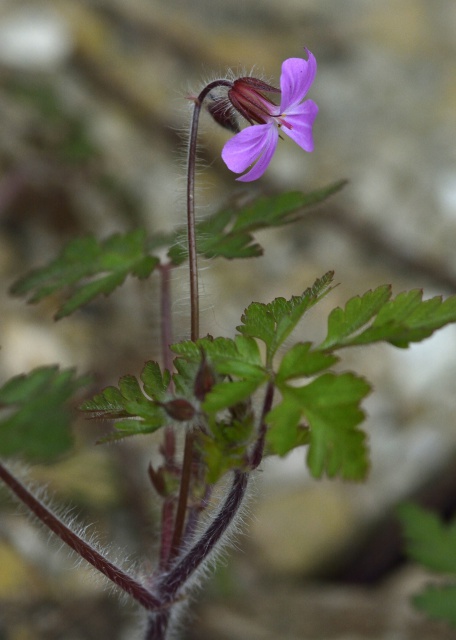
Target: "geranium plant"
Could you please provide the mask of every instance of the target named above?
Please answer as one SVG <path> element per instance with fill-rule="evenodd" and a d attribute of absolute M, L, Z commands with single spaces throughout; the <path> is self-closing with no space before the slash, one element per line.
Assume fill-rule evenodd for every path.
<path fill-rule="evenodd" d="M 424 300 L 419 289 L 393 296 L 388 284 L 354 298 L 329 313 L 326 338 L 319 344 L 308 341 L 290 343 L 290 335 L 306 313 L 333 289 L 334 275 L 331 270 L 289 299 L 278 297 L 265 304 L 254 302 L 240 312 L 240 320 L 232 338 L 199 335 L 198 256 L 229 260 L 253 258 L 263 253 L 253 234 L 258 230 L 297 222 L 307 209 L 337 192 L 344 184 L 343 180 L 309 193 L 294 192 L 260 198 L 241 208 L 222 208 L 200 222 L 195 221 L 195 168 L 200 110 L 205 107 L 217 123 L 234 134 L 225 144 L 221 157 L 242 183 L 259 179 L 265 172 L 283 134 L 308 152 L 313 150 L 312 126 L 319 108 L 307 95 L 317 73 L 316 57 L 307 49 L 304 58 L 290 58 L 283 63 L 279 89 L 254 77 L 214 80 L 194 97 L 187 166 L 187 223 L 167 236 L 149 238 L 142 229 L 98 241 L 92 237 L 72 240 L 52 262 L 16 281 L 11 292 L 37 302 L 58 292 L 63 300 L 55 316 L 62 319 L 100 295 L 111 294 L 129 276 L 140 278 L 159 277 L 162 291 L 160 317 L 162 362 L 146 361 L 139 379 L 126 373 L 115 386 L 105 388 L 79 407 L 88 416 L 112 421 L 113 428 L 104 438 L 104 442 L 162 431 L 161 464 L 150 466 L 145 481 L 152 484 L 161 503 L 161 528 L 159 552 L 155 569 L 148 572 L 146 563 L 137 575 L 126 571 L 47 506 L 8 466 L 7 456 L 20 456 L 29 460 L 52 459 L 70 448 L 68 399 L 88 380 L 72 371 L 45 366 L 7 381 L 0 389 L 0 453 L 6 461 L 0 463 L 0 478 L 26 507 L 56 536 L 145 610 L 144 640 L 163 640 L 171 636 L 195 584 L 195 578 L 224 541 L 243 504 L 249 481 L 267 455 L 284 456 L 296 447 L 306 447 L 306 462 L 312 476 L 363 481 L 369 468 L 369 455 L 365 432 L 360 428 L 364 415 L 361 403 L 371 389 L 369 382 L 355 373 L 334 371 L 344 349 L 384 341 L 401 348 L 424 339 L 448 323 L 456 321 L 456 297 Z M 190 281 L 190 310 L 188 340 L 173 342 L 170 271 L 187 261 Z M 214 486 L 227 475 L 230 480 L 217 508 L 208 509 Z M 183 456 L 177 455 L 179 441 L 183 441 Z"/>

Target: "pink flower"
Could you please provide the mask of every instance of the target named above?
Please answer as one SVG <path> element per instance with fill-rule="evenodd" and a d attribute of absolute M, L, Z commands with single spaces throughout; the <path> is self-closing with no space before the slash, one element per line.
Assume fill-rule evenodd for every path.
<path fill-rule="evenodd" d="M 251 169 L 236 180 L 246 182 L 255 180 L 262 176 L 269 164 L 278 144 L 279 130 L 292 139 L 307 152 L 313 151 L 312 125 L 318 112 L 318 106 L 311 100 L 303 100 L 316 76 L 317 66 L 315 58 L 311 52 L 306 49 L 308 60 L 297 58 L 290 58 L 283 62 L 279 90 L 259 80 L 247 77 L 236 79 L 228 92 L 229 102 L 251 125 L 238 133 L 225 144 L 222 153 L 222 158 L 229 169 L 236 173 L 242 173 L 252 165 Z M 282 93 L 279 107 L 263 94 L 267 92 Z"/>

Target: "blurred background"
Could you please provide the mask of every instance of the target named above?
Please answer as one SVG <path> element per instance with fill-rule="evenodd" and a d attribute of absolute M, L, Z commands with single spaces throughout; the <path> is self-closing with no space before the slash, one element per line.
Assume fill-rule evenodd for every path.
<path fill-rule="evenodd" d="M 314 53 L 320 67 L 310 95 L 321 108 L 314 128 L 315 152 L 307 154 L 288 141 L 282 142 L 263 179 L 248 185 L 236 183 L 219 156 L 228 134 L 206 117 L 202 128 L 197 213 L 202 216 L 231 201 L 289 190 L 311 190 L 342 178 L 350 180 L 346 188 L 295 226 L 259 235 L 266 256 L 248 263 L 207 262 L 202 275 L 203 332 L 231 336 L 247 303 L 298 294 L 331 268 L 340 284 L 297 330 L 297 339 L 322 339 L 329 309 L 387 281 L 395 292 L 422 287 L 426 296 L 456 293 L 456 3 L 445 0 L 344 0 L 60 0 L 0 1 L 0 381 L 42 364 L 57 363 L 95 373 L 98 388 L 116 382 L 120 374 L 140 372 L 145 360 L 159 357 L 155 282 L 128 281 L 123 288 L 59 323 L 52 322 L 56 299 L 32 307 L 8 296 L 8 288 L 18 276 L 54 257 L 70 238 L 94 232 L 99 238 L 143 224 L 150 234 L 169 230 L 185 218 L 185 137 L 190 114 L 188 96 L 229 69 L 251 71 L 276 84 L 283 59 L 303 55 L 304 45 Z M 404 561 L 393 506 L 405 499 L 418 500 L 449 518 L 456 505 L 456 327 L 450 327 L 406 352 L 380 346 L 344 355 L 343 365 L 367 376 L 376 389 L 365 404 L 372 455 L 372 470 L 364 486 L 310 480 L 304 466 L 305 451 L 298 451 L 284 460 L 269 460 L 257 476 L 242 536 L 198 598 L 193 619 L 181 638 L 204 640 L 431 640 L 455 637 L 445 625 L 427 621 L 410 607 L 409 597 L 430 579 L 422 570 Z M 118 599 L 56 546 L 0 493 L 0 640 L 131 640 L 138 638 L 136 609 L 128 602 L 120 608 Z M 98 527 L 102 541 L 153 561 L 157 524 L 153 492 L 146 486 L 146 468 L 156 442 L 151 438 L 106 448 L 93 446 L 106 427 L 81 422 L 75 430 L 75 455 L 55 465 L 33 469 L 33 476 Z M 176 340 L 186 335 L 188 300 L 186 273 L 182 268 L 173 277 Z"/>

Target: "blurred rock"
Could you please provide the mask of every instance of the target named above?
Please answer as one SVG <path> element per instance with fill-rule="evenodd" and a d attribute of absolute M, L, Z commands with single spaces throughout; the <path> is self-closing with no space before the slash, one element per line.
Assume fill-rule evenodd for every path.
<path fill-rule="evenodd" d="M 333 565 L 344 551 L 356 538 L 357 521 L 348 496 L 336 483 L 314 484 L 299 489 L 263 493 L 258 505 L 253 508 L 254 514 L 249 528 L 254 556 L 262 572 L 272 571 L 277 574 L 301 577 L 324 573 L 326 568 Z"/>
<path fill-rule="evenodd" d="M 49 6 L 36 6 L 31 5 L 13 9 L 0 17 L 0 63 L 18 69 L 28 69 L 43 72 L 53 71 L 68 59 L 73 49 L 73 43 L 70 31 L 65 20 Z"/>

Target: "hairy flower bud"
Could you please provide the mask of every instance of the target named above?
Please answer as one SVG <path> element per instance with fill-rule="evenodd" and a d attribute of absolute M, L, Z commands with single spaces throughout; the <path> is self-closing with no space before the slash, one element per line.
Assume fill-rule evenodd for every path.
<path fill-rule="evenodd" d="M 241 130 L 237 119 L 226 97 L 214 97 L 209 93 L 209 100 L 212 100 L 206 104 L 206 108 L 212 117 L 218 124 L 232 132 L 237 133 Z"/>

